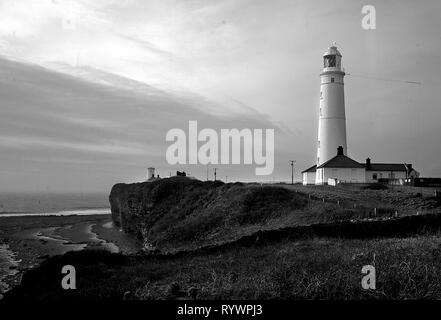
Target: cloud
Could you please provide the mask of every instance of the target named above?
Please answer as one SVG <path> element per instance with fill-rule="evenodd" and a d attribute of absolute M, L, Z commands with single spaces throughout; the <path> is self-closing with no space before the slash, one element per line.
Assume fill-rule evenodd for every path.
<path fill-rule="evenodd" d="M 69 170 L 71 177 L 66 183 L 66 190 L 81 188 L 86 182 L 89 189 L 99 190 L 128 177 L 132 177 L 135 168 L 141 178 L 146 166 L 154 165 L 162 175 L 177 169 L 168 165 L 165 160 L 165 152 L 168 145 L 165 140 L 166 132 L 174 127 L 188 130 L 188 120 L 198 120 L 201 129 L 207 127 L 216 129 L 225 128 L 279 128 L 259 113 L 238 106 L 236 111 L 226 116 L 210 113 L 210 102 L 192 94 L 182 96 L 164 91 L 107 73 L 93 72 L 85 77 L 94 76 L 96 81 L 89 81 L 55 72 L 33 65 L 0 59 L 0 94 L 2 98 L 0 105 L 0 163 L 3 169 L 3 179 L 0 173 L 0 190 L 7 190 L 12 180 L 17 184 L 33 177 L 39 183 L 59 185 L 55 173 L 61 165 Z M 205 174 L 205 168 L 193 168 L 188 171 L 194 174 Z M 240 167 L 229 168 L 233 175 L 240 175 Z M 107 85 L 100 84 L 100 77 L 109 81 Z M 86 170 L 91 173 L 86 177 L 82 173 Z M 42 180 L 41 175 L 46 172 L 46 177 Z"/>
<path fill-rule="evenodd" d="M 34 148 L 59 149 L 68 149 L 95 154 L 98 153 L 103 153 L 116 154 L 128 156 L 137 156 L 146 154 L 145 147 L 144 145 L 132 146 L 127 145 L 127 142 L 124 142 L 124 145 L 118 145 L 117 141 L 111 144 L 85 143 L 77 143 L 71 142 L 32 136 L 24 136 L 20 137 L 16 136 L 8 136 L 4 135 L 0 137 L 0 147 L 5 148 L 13 148 L 27 150 L 31 150 Z"/>
<path fill-rule="evenodd" d="M 106 147 L 118 140 L 118 145 L 137 148 L 145 145 L 153 155 L 164 151 L 163 137 L 168 128 L 176 127 L 185 128 L 187 120 L 198 120 L 201 126 L 217 128 L 275 127 L 278 154 L 275 179 L 289 177 L 290 167 L 285 164 L 294 157 L 301 168 L 309 167 L 315 157 L 319 92 L 322 53 L 332 41 L 336 41 L 343 55 L 343 64 L 354 77 L 346 77 L 345 86 L 349 151 L 356 160 L 367 156 L 382 161 L 411 161 L 425 175 L 440 175 L 441 166 L 432 162 L 441 156 L 441 150 L 433 147 L 433 137 L 439 136 L 440 99 L 436 89 L 441 85 L 439 57 L 441 49 L 438 32 L 441 27 L 439 1 L 431 0 L 421 4 L 407 0 L 377 4 L 378 30 L 367 32 L 360 27 L 362 1 L 339 0 L 335 2 L 278 0 L 274 1 L 236 0 L 214 1 L 137 0 L 123 1 L 23 1 L 5 0 L 0 3 L 0 54 L 22 63 L 13 64 L 0 59 L 0 133 L 8 137 L 38 137 L 83 146 L 94 145 Z M 417 88 L 402 83 L 356 78 L 357 74 L 379 79 L 416 79 L 423 84 Z M 10 156 L 3 155 L 12 166 L 11 154 L 24 160 L 24 155 L 10 149 Z M 67 157 L 52 148 L 49 156 L 60 159 Z M 35 68 L 35 64 L 56 72 Z M 116 162 L 116 153 L 108 153 Z M 96 162 L 104 161 L 103 157 L 97 157 Z"/>

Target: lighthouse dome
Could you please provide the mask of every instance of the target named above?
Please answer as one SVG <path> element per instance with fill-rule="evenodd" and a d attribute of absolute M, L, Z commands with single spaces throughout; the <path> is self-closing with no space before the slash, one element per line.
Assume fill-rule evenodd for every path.
<path fill-rule="evenodd" d="M 329 47 L 327 51 L 325 52 L 323 56 L 324 66 L 324 72 L 333 71 L 342 71 L 341 66 L 341 62 L 342 56 L 340 52 L 338 50 L 334 42 L 333 45 Z"/>
<path fill-rule="evenodd" d="M 323 56 L 327 56 L 332 55 L 340 56 L 340 57 L 342 56 L 341 53 L 340 53 L 335 45 L 332 45 L 332 46 L 328 48 L 328 49 L 324 54 Z"/>

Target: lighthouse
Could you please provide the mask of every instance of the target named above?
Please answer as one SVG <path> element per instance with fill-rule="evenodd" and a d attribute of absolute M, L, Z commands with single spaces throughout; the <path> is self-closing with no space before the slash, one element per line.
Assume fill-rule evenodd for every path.
<path fill-rule="evenodd" d="M 346 127 L 345 118 L 344 83 L 345 72 L 341 66 L 342 55 L 338 50 L 334 43 L 323 55 L 323 70 L 321 74 L 320 101 L 317 148 L 317 168 L 321 165 L 335 156 L 337 148 L 342 147 L 343 154 L 347 155 Z"/>
<path fill-rule="evenodd" d="M 346 126 L 345 120 L 344 81 L 345 72 L 341 65 L 342 56 L 334 44 L 323 54 L 323 70 L 321 74 L 320 101 L 317 147 L 317 156 L 315 164 L 302 172 L 302 181 L 304 185 L 330 185 L 335 186 L 342 183 L 376 183 L 382 180 L 387 180 L 395 183 L 412 178 L 418 177 L 419 173 L 409 164 L 403 162 L 399 163 L 372 163 L 369 157 L 364 164 L 347 156 Z"/>

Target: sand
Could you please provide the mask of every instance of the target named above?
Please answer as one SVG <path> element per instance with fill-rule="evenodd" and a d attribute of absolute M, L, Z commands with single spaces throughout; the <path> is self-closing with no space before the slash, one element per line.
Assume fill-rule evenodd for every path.
<path fill-rule="evenodd" d="M 113 252 L 120 252 L 126 254 L 132 254 L 138 252 L 141 248 L 140 243 L 126 235 L 113 225 L 110 215 L 93 215 L 89 216 L 65 216 L 61 217 L 49 216 L 5 217 L 0 217 L 0 295 L 19 283 L 23 274 L 27 270 L 36 266 L 46 259 L 51 256 L 63 254 L 69 251 L 104 249 Z"/>

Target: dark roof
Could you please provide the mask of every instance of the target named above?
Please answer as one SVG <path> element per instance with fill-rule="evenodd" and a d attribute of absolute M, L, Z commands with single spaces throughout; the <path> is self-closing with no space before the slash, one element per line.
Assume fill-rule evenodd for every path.
<path fill-rule="evenodd" d="M 344 155 L 338 155 L 333 158 L 327 161 L 318 167 L 319 168 L 365 168 L 365 166 L 350 158 Z"/>
<path fill-rule="evenodd" d="M 361 164 L 366 167 L 366 170 L 371 171 L 407 171 L 406 167 L 404 163 L 372 163 L 370 164 L 370 168 L 367 168 L 365 163 Z"/>
<path fill-rule="evenodd" d="M 301 172 L 301 173 L 310 172 L 316 172 L 317 165 L 315 165 L 311 167 Z"/>

